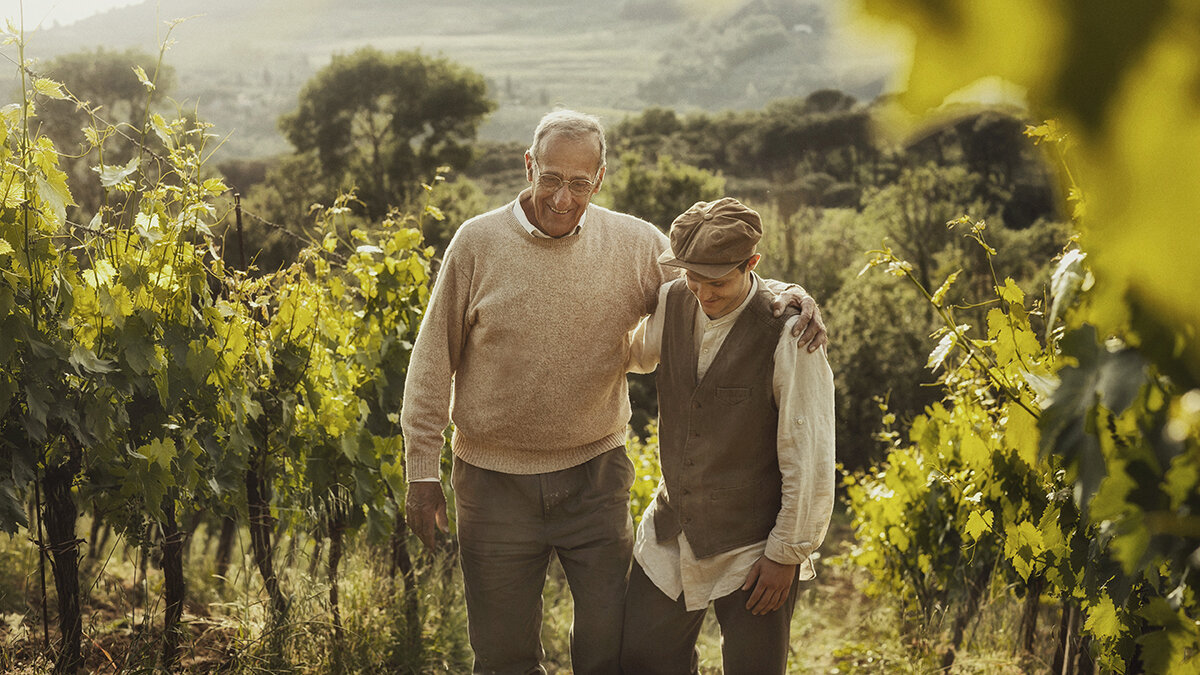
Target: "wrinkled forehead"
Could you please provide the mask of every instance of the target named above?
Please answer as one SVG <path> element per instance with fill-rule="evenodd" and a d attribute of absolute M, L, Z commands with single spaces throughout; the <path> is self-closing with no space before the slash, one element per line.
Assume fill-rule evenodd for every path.
<path fill-rule="evenodd" d="M 598 169 L 601 162 L 601 148 L 600 137 L 595 133 L 587 130 L 577 131 L 561 130 L 555 129 L 547 132 L 539 141 L 535 148 L 534 159 L 540 161 L 552 154 L 556 154 L 561 151 L 568 151 L 581 154 L 587 152 Z"/>
<path fill-rule="evenodd" d="M 602 165 L 599 159 L 598 150 L 590 139 L 584 138 L 579 139 L 564 138 L 556 140 L 551 139 L 534 160 L 539 171 L 544 174 L 551 174 L 569 178 L 595 179 Z"/>

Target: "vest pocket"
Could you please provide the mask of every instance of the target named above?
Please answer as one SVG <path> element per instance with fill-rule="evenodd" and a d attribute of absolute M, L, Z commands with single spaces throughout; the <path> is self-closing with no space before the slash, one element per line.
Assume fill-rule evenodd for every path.
<path fill-rule="evenodd" d="M 721 402 L 732 405 L 736 405 L 741 403 L 748 399 L 750 394 L 750 389 L 743 387 L 717 387 L 715 391 L 716 398 Z"/>

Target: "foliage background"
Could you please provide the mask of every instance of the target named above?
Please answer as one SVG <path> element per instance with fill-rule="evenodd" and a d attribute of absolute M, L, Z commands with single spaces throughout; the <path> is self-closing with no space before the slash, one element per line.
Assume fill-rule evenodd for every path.
<path fill-rule="evenodd" d="M 1200 138 L 1195 96 L 1198 16 L 1188 3 L 890 2 L 862 1 L 861 10 L 909 29 L 914 58 L 902 95 L 877 98 L 803 82 L 763 95 L 781 73 L 762 66 L 767 55 L 796 59 L 825 28 L 786 3 L 617 4 L 638 45 L 664 25 L 710 36 L 723 18 L 731 29 L 713 72 L 685 49 L 657 62 L 633 48 L 622 56 L 649 65 L 634 113 L 610 127 L 614 161 L 601 200 L 663 225 L 694 200 L 732 193 L 759 208 L 774 226 L 764 244 L 768 275 L 805 282 L 827 308 L 839 394 L 839 452 L 855 475 L 847 484 L 856 542 L 832 572 L 824 609 L 856 601 L 889 621 L 880 650 L 832 637 L 830 667 L 848 671 L 1045 669 L 1171 672 L 1195 667 L 1198 434 L 1195 246 L 1194 162 Z M 170 658 L 162 647 L 201 644 L 201 637 L 172 638 L 179 577 L 189 576 L 190 630 L 211 625 L 217 661 L 246 669 L 358 664 L 452 668 L 465 657 L 453 566 L 410 552 L 396 507 L 395 382 L 420 311 L 425 261 L 436 257 L 462 218 L 509 199 L 522 184 L 521 141 L 478 142 L 449 183 L 434 175 L 387 174 L 412 190 L 365 199 L 338 193 L 362 180 L 318 161 L 301 144 L 277 160 L 243 159 L 219 167 L 247 198 L 245 229 L 211 162 L 207 127 L 188 103 L 172 102 L 172 68 L 144 53 L 93 52 L 52 62 L 72 93 L 139 62 L 142 70 L 88 94 L 104 106 L 78 109 L 51 79 L 26 82 L 19 98 L 38 105 L 40 127 L 5 109 L 11 159 L 1 252 L 14 292 L 0 295 L 6 327 L 50 327 L 48 334 L 5 331 L 6 443 L 23 448 L 0 476 L 6 529 L 36 524 L 38 501 L 84 508 L 102 563 L 80 597 L 97 612 L 108 602 L 132 618 L 109 629 L 89 620 L 88 639 L 124 638 L 86 654 L 135 668 Z M 25 586 L 6 611 L 5 664 L 33 667 L 31 618 L 39 615 L 30 548 L 17 545 L 5 552 Z M 182 567 L 178 537 L 205 531 L 219 546 L 227 523 L 240 521 L 252 544 L 238 585 L 211 581 L 206 550 Z M 651 495 L 654 471 L 653 395 L 635 384 L 635 515 Z M 557 95 L 530 98 L 520 79 L 491 79 L 487 94 L 540 115 Z M 546 643 L 562 659 L 566 611 L 552 582 Z M 199 391 L 208 409 L 146 405 L 163 386 Z M 49 536 L 56 571 L 66 575 L 76 547 L 73 511 L 70 532 Z M 607 85 L 577 77 L 580 88 L 563 97 L 614 114 L 589 96 Z M 57 322 L 24 324 L 21 312 L 52 298 Z M 99 415 L 113 424 L 84 430 L 72 408 L 134 411 Z M 976 107 L 963 102 L 999 90 L 1025 104 Z M 685 102 L 732 90 L 739 100 L 705 111 Z M 544 20 L 569 23 L 599 11 L 569 5 Z M 227 419 L 236 441 L 221 456 L 223 436 L 202 420 Z M 713 91 L 666 86 L 694 75 L 712 76 Z M 351 589 L 384 588 L 379 603 L 357 589 L 338 601 L 339 569 Z M 114 476 L 127 481 L 114 509 L 102 499 Z M 863 598 L 861 588 L 894 590 L 899 603 Z M 131 340 L 123 320 L 136 315 L 151 333 Z M 172 257 L 178 284 L 145 256 Z M 402 313 L 387 313 L 396 301 L 381 278 L 401 284 Z M 1022 650 L 1001 655 L 981 626 Z M 585 69 L 573 56 L 552 64 L 569 76 Z M 239 287 L 235 303 L 199 280 Z M 546 30 L 493 18 L 526 38 Z M 253 96 L 277 86 L 268 65 Z M 753 90 L 728 85 L 760 71 Z M 166 619 L 162 633 L 146 632 L 147 618 Z M 98 544 L 108 526 L 119 534 L 111 548 Z M 152 344 L 173 350 L 174 372 Z M 895 275 L 859 274 L 865 262 Z M 35 211 L 41 234 L 21 230 Z M 112 247 L 110 230 L 137 244 Z M 440 60 L 406 53 L 395 58 L 430 63 Z M 203 377 L 215 366 L 237 377 Z M 391 559 L 386 573 L 366 561 Z"/>

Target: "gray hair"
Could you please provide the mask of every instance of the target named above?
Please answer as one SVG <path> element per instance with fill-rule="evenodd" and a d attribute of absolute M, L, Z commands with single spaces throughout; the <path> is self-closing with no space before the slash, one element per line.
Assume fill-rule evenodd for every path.
<path fill-rule="evenodd" d="M 604 131 L 599 118 L 592 115 L 571 110 L 562 109 L 547 113 L 541 120 L 535 130 L 532 144 L 529 149 L 530 156 L 536 161 L 543 143 L 547 137 L 553 134 L 560 134 L 572 140 L 581 140 L 594 137 L 598 142 L 600 163 L 598 169 L 606 166 L 606 143 Z"/>

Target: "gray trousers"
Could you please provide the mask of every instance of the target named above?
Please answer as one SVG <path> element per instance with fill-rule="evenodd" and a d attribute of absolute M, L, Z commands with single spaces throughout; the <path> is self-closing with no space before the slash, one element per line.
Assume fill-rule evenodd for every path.
<path fill-rule="evenodd" d="M 682 595 L 673 601 L 649 579 L 639 564 L 634 562 L 629 583 L 621 664 L 628 675 L 695 675 L 698 671 L 698 653 L 695 646 L 707 610 L 687 611 Z M 795 578 L 783 607 L 764 615 L 756 616 L 745 608 L 752 591 L 738 590 L 712 602 L 721 629 L 723 670 L 724 675 L 783 675 L 786 669 L 791 619 L 795 604 L 798 584 Z"/>
<path fill-rule="evenodd" d="M 570 651 L 575 675 L 618 674 L 624 598 L 632 554 L 633 534 L 628 495 L 635 474 L 622 446 L 575 467 L 546 474 L 520 475 L 484 470 L 455 458 L 452 475 L 470 641 L 475 656 L 474 673 L 511 674 L 546 673 L 540 662 L 545 655 L 541 644 L 542 592 L 552 554 L 557 555 L 565 573 L 574 603 Z"/>

